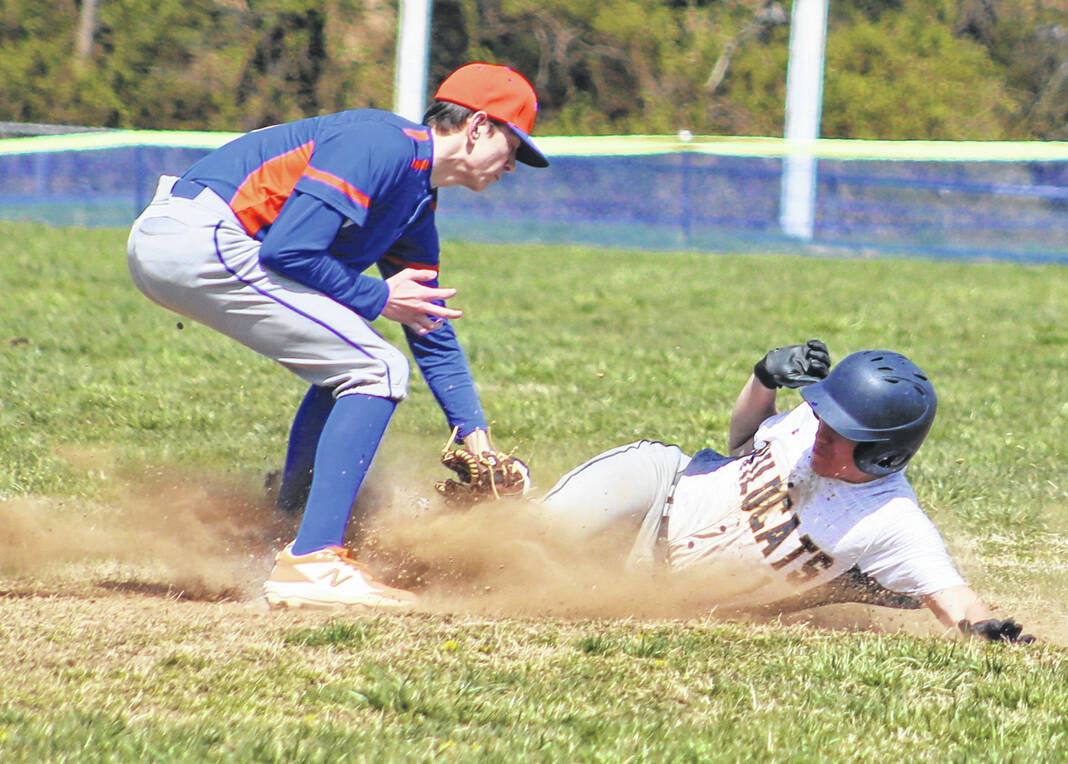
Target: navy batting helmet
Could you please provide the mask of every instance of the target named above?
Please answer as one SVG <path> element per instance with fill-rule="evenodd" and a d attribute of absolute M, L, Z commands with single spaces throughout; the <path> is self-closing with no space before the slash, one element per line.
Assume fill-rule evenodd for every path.
<path fill-rule="evenodd" d="M 836 365 L 824 380 L 801 389 L 801 395 L 809 403 L 817 417 L 842 436 L 858 443 L 853 455 L 857 468 L 869 475 L 884 476 L 903 469 L 922 444 L 935 418 L 937 400 L 933 385 L 922 371 L 903 354 L 882 350 L 867 350 L 851 354 Z"/>

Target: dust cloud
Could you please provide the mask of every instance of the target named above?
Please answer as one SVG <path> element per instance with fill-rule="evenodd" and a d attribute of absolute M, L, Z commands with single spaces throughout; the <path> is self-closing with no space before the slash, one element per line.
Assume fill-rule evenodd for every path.
<path fill-rule="evenodd" d="M 579 540 L 569 535 L 567 529 L 550 525 L 531 501 L 507 500 L 486 503 L 459 510 L 432 504 L 420 517 L 410 512 L 381 518 L 367 546 L 369 557 L 382 559 L 378 569 L 389 571 L 394 578 L 421 591 L 425 608 L 436 611 L 461 611 L 488 615 L 618 618 L 628 617 L 661 618 L 707 615 L 709 602 L 677 578 L 629 570 L 624 565 L 633 536 L 626 536 Z"/>
<path fill-rule="evenodd" d="M 274 553 L 295 536 L 299 518 L 276 511 L 265 496 L 171 470 L 150 470 L 147 474 L 115 476 L 108 494 L 94 501 L 29 498 L 0 501 L 0 590 L 11 590 L 13 580 L 25 591 L 36 588 L 82 594 L 92 587 L 194 600 L 251 600 L 259 597 L 260 585 L 269 572 Z M 667 582 L 626 575 L 622 563 L 627 551 L 625 539 L 602 539 L 595 543 L 570 543 L 563 532 L 541 522 L 535 503 L 523 501 L 492 502 L 460 510 L 448 507 L 436 496 L 404 489 L 396 478 L 379 473 L 362 491 L 353 514 L 365 522 L 352 522 L 345 542 L 386 581 L 418 592 L 423 610 L 437 612 L 454 610 L 503 615 L 630 616 L 702 611 L 683 591 L 673 591 Z"/>
<path fill-rule="evenodd" d="M 523 617 L 677 619 L 707 616 L 714 605 L 715 581 L 628 570 L 624 564 L 632 536 L 577 541 L 563 528 L 550 526 L 534 502 L 522 500 L 491 502 L 460 510 L 445 505 L 427 489 L 428 481 L 386 469 L 373 473 L 354 510 L 353 530 L 345 541 L 384 581 L 418 592 L 422 612 Z M 27 498 L 0 502 L 0 594 L 90 596 L 105 590 L 132 595 L 162 596 L 187 600 L 261 603 L 260 586 L 269 572 L 275 552 L 295 536 L 299 518 L 278 512 L 261 492 L 161 469 L 135 475 L 116 475 L 108 494 L 93 502 Z M 822 628 L 940 634 L 944 631 L 927 611 L 902 611 L 846 603 L 787 615 L 718 612 L 726 617 L 789 623 L 807 622 Z M 1032 631 L 1059 644 L 1067 630 L 1062 608 L 1031 604 L 998 617 L 1015 617 Z M 418 482 L 418 490 L 403 487 Z"/>
<path fill-rule="evenodd" d="M 420 490 L 405 489 L 403 477 L 379 470 L 361 492 L 352 521 L 346 542 L 384 581 L 417 591 L 424 612 L 458 611 L 502 615 L 553 615 L 575 617 L 672 617 L 707 614 L 708 605 L 673 578 L 628 573 L 623 566 L 629 539 L 605 538 L 581 543 L 568 538 L 564 530 L 548 526 L 533 503 L 522 500 L 491 502 L 462 509 L 449 508 L 421 481 Z M 197 600 L 254 600 L 269 572 L 275 552 L 295 536 L 299 518 L 276 511 L 264 495 L 172 470 L 152 469 L 145 474 L 114 476 L 109 494 L 94 502 L 47 499 L 17 499 L 0 502 L 0 589 L 11 591 L 12 579 L 24 590 L 40 587 L 79 595 L 92 588 Z"/>
<path fill-rule="evenodd" d="M 283 534 L 282 520 L 255 499 L 224 483 L 186 476 L 175 470 L 150 470 L 147 475 L 114 475 L 104 496 L 95 500 L 20 498 L 0 502 L 0 588 L 25 593 L 36 589 L 82 596 L 92 587 L 194 600 L 241 600 L 253 595 L 269 570 L 277 538 Z M 79 462 L 95 457 L 78 455 Z"/>

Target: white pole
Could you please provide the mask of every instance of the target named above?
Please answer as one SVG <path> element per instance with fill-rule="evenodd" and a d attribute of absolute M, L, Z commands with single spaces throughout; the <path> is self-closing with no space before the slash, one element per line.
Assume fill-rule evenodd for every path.
<path fill-rule="evenodd" d="M 785 132 L 788 154 L 784 157 L 779 224 L 786 235 L 808 241 L 813 238 L 816 191 L 816 160 L 812 152 L 813 142 L 818 138 L 821 112 L 828 0 L 795 0 L 792 12 L 786 101 Z"/>
<path fill-rule="evenodd" d="M 431 25 L 432 0 L 400 0 L 398 16 L 398 37 L 396 51 L 394 109 L 397 114 L 416 122 L 421 121 L 424 112 L 427 87 L 429 50 L 429 33 Z"/>

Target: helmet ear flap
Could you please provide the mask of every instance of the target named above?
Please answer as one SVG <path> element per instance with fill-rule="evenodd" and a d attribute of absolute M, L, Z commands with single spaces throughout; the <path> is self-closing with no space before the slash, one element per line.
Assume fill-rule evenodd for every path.
<path fill-rule="evenodd" d="M 912 454 L 906 451 L 898 450 L 886 450 L 886 443 L 871 442 L 857 443 L 853 456 L 856 467 L 864 473 L 880 477 L 899 471 L 907 464 Z"/>

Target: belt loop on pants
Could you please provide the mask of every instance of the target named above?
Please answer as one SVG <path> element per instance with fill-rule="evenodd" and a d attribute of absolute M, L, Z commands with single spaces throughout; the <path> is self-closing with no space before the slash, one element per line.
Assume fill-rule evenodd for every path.
<path fill-rule="evenodd" d="M 667 498 L 661 512 L 654 544 L 653 555 L 655 564 L 660 565 L 669 563 L 667 558 L 669 531 L 669 519 L 674 500 L 674 492 L 685 471 L 679 471 L 674 479 Z"/>

